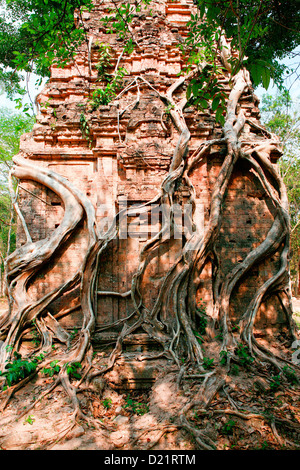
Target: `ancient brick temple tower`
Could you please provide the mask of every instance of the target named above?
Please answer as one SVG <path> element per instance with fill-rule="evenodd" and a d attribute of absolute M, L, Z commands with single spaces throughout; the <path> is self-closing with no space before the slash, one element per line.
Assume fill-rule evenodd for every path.
<path fill-rule="evenodd" d="M 159 194 L 162 181 L 167 174 L 179 134 L 173 125 L 165 105 L 156 92 L 163 93 L 175 82 L 185 63 L 178 45 L 187 35 L 187 24 L 193 7 L 193 0 L 158 0 L 151 3 L 152 13 L 142 11 L 131 25 L 131 32 L 138 45 L 130 55 L 122 54 L 123 44 L 115 34 L 107 34 L 106 28 L 100 20 L 108 11 L 111 2 L 97 0 L 92 12 L 82 12 L 89 40 L 83 46 L 75 61 L 64 68 L 52 67 L 50 80 L 38 98 L 39 113 L 32 133 L 24 136 L 21 143 L 21 154 L 37 165 L 48 168 L 70 180 L 94 205 L 99 225 L 104 231 L 109 220 L 125 206 L 132 208 L 152 200 Z M 267 194 L 246 165 L 241 163 L 234 172 L 226 197 L 223 220 L 218 245 L 218 255 L 222 276 L 226 276 L 234 264 L 243 260 L 248 252 L 262 242 L 275 219 Z M 116 238 L 103 255 L 98 279 L 96 340 L 100 343 L 110 342 L 115 334 L 114 326 L 108 331 L 103 328 L 108 323 L 117 326 L 119 320 L 130 315 L 133 309 L 129 292 L 133 276 L 138 266 L 138 259 L 141 248 L 161 221 L 158 216 L 151 219 L 148 214 L 137 221 L 133 212 L 126 222 L 130 236 Z M 61 222 L 64 211 L 62 202 L 50 189 L 31 181 L 20 181 L 20 205 L 33 241 L 48 237 Z M 43 271 L 29 281 L 27 288 L 33 299 L 62 284 L 81 264 L 87 243 L 85 223 L 78 229 L 46 264 Z M 195 190 L 196 211 L 194 217 L 199 227 L 204 228 L 208 220 L 211 191 L 224 157 L 224 148 L 220 144 L 211 147 L 191 172 L 190 178 Z M 94 109 L 86 105 L 94 89 L 100 86 L 97 67 L 102 44 L 109 44 L 111 55 L 110 74 L 118 63 L 127 70 L 118 100 Z M 156 300 L 163 277 L 174 261 L 181 239 L 169 242 L 169 249 L 160 246 L 161 252 L 148 263 L 143 279 L 145 308 L 151 309 Z M 204 112 L 185 106 L 184 117 L 190 131 L 189 156 L 193 155 L 203 141 L 220 137 L 222 130 L 209 109 Z M 258 284 L 269 277 L 278 261 L 275 255 L 272 260 L 262 262 L 247 273 L 247 283 L 241 280 L 232 298 L 232 317 L 237 320 L 242 309 L 251 299 Z M 49 306 L 50 313 L 62 318 L 62 324 L 67 328 L 80 321 L 80 309 L 75 295 L 73 291 Z M 254 141 L 264 140 L 264 134 L 259 123 L 258 101 L 251 95 L 244 95 L 240 104 L 249 122 L 245 124 L 244 132 Z M 196 294 L 198 305 L 204 304 L 208 314 L 213 311 L 213 265 L 208 259 Z M 284 320 L 278 301 L 274 296 L 263 303 L 257 318 L 257 328 L 262 330 Z M 182 186 L 176 189 L 178 200 L 184 201 L 188 194 L 186 187 Z M 177 90 L 174 96 L 179 101 L 185 94 L 186 86 Z M 25 240 L 21 226 L 17 237 L 19 245 Z M 271 155 L 271 161 L 275 163 L 280 153 L 275 150 Z M 139 348 L 143 348 L 142 337 L 136 339 Z M 224 77 L 224 89 L 229 89 Z"/>

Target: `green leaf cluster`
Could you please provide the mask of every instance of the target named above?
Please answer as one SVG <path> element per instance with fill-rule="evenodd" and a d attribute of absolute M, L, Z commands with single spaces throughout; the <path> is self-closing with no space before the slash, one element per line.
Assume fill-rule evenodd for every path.
<path fill-rule="evenodd" d="M 225 350 L 221 350 L 219 355 L 220 357 L 220 364 L 225 365 L 227 364 L 228 358 L 228 352 Z"/>
<path fill-rule="evenodd" d="M 230 435 L 234 432 L 233 431 L 236 426 L 236 421 L 232 420 L 228 420 L 223 426 L 221 430 L 222 433 L 226 435 Z"/>
<path fill-rule="evenodd" d="M 73 362 L 75 363 L 67 363 L 66 366 L 66 371 L 70 378 L 80 379 L 81 378 L 81 374 L 79 373 L 79 369 L 83 368 L 82 367 L 81 363 L 77 362 Z"/>
<path fill-rule="evenodd" d="M 205 370 L 209 370 L 213 368 L 214 366 L 214 360 L 213 358 L 203 357 L 203 367 Z"/>
<path fill-rule="evenodd" d="M 111 75 L 107 80 L 108 82 L 104 88 L 97 88 L 93 91 L 91 100 L 90 101 L 93 110 L 96 110 L 99 106 L 104 105 L 108 105 L 117 95 L 117 93 L 121 88 L 123 81 L 123 77 L 128 73 L 125 68 L 122 67 L 117 70 L 115 74 Z"/>
<path fill-rule="evenodd" d="M 134 48 L 135 41 L 134 40 L 130 30 L 130 25 L 136 15 L 141 12 L 144 6 L 146 7 L 151 4 L 151 0 L 140 0 L 133 2 L 121 2 L 123 3 L 114 2 L 115 4 L 114 8 L 111 8 L 108 13 L 105 17 L 101 18 L 101 21 L 105 27 L 108 34 L 111 33 L 117 34 L 119 38 L 125 41 L 124 51 L 131 54 Z"/>
<path fill-rule="evenodd" d="M 54 63 L 63 67 L 73 57 L 82 41 L 86 39 L 86 34 L 81 19 L 83 7 L 90 9 L 94 6 L 92 0 L 0 0 L 0 79 L 8 96 L 12 97 L 17 93 L 24 93 L 21 83 L 27 73 L 32 71 L 41 76 L 49 76 L 49 66 Z M 78 20 L 74 21 L 75 9 Z"/>
<path fill-rule="evenodd" d="M 281 378 L 280 374 L 277 375 L 272 377 L 270 381 L 270 387 L 271 391 L 276 391 L 280 388 L 281 382 Z"/>
<path fill-rule="evenodd" d="M 111 398 L 107 398 L 103 400 L 102 403 L 103 407 L 107 409 L 107 410 L 111 408 L 112 404 L 112 400 Z"/>
<path fill-rule="evenodd" d="M 236 354 L 241 365 L 247 368 L 248 367 L 253 363 L 254 359 L 250 354 L 248 347 L 240 343 L 237 347 L 235 351 Z"/>
<path fill-rule="evenodd" d="M 203 337 L 206 333 L 206 329 L 208 322 L 208 318 L 206 312 L 206 308 L 204 303 L 201 303 L 201 304 L 197 306 L 196 311 L 197 315 L 196 322 L 197 330 L 193 330 L 193 332 L 199 344 L 202 344 L 204 340 Z"/>
<path fill-rule="evenodd" d="M 293 369 L 289 366 L 284 366 L 283 369 L 283 373 L 284 375 L 291 384 L 295 385 L 299 383 L 299 380 L 294 369 Z"/>
<path fill-rule="evenodd" d="M 90 140 L 90 127 L 87 119 L 84 113 L 82 112 L 80 116 L 80 128 L 83 136 L 88 140 Z"/>
<path fill-rule="evenodd" d="M 44 367 L 42 371 L 44 375 L 51 377 L 56 374 L 60 371 L 60 367 L 58 363 L 59 362 L 58 360 L 54 360 L 48 365 L 51 366 L 46 368 Z"/>
<path fill-rule="evenodd" d="M 267 89 L 272 78 L 279 87 L 283 84 L 286 67 L 278 62 L 291 52 L 299 45 L 300 39 L 299 23 L 300 19 L 300 3 L 293 0 L 250 0 L 223 0 L 219 3 L 212 0 L 197 0 L 199 18 L 194 19 L 198 27 L 199 35 L 202 29 L 205 35 L 207 29 L 211 29 L 213 35 L 221 31 L 225 32 L 226 37 L 231 39 L 231 46 L 238 53 L 232 60 L 232 72 L 233 76 L 243 65 L 250 71 L 252 80 L 256 86 L 261 84 Z"/>
<path fill-rule="evenodd" d="M 216 121 L 223 125 L 225 121 L 224 115 L 226 95 L 221 84 L 219 82 L 215 74 L 208 71 L 209 67 L 207 65 L 202 74 L 198 77 L 191 80 L 187 89 L 187 99 L 189 100 L 189 104 L 194 105 L 201 110 L 204 111 L 209 108 L 216 113 Z"/>
<path fill-rule="evenodd" d="M 124 406 L 123 405 L 124 409 L 127 409 L 134 414 L 141 416 L 149 412 L 149 407 L 147 404 L 143 403 L 137 402 L 129 396 L 126 398 L 126 402 Z"/>
<path fill-rule="evenodd" d="M 13 385 L 32 374 L 37 368 L 38 359 L 36 358 L 30 361 L 28 360 L 23 360 L 21 354 L 15 351 L 13 356 L 15 357 L 13 361 L 6 364 L 4 372 L 0 372 L 0 375 L 6 378 L 6 381 L 9 386 Z"/>
<path fill-rule="evenodd" d="M 98 79 L 103 80 L 107 80 L 111 78 L 111 74 L 108 73 L 108 69 L 112 66 L 111 61 L 112 56 L 111 47 L 109 44 L 101 43 L 99 45 L 98 43 L 99 51 L 99 59 L 96 65 L 96 68 L 98 72 Z"/>

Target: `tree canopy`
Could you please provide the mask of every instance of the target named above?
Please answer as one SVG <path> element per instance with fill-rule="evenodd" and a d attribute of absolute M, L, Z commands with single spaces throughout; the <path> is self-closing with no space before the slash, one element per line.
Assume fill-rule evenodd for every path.
<path fill-rule="evenodd" d="M 4 85 L 6 93 L 11 97 L 16 93 L 23 93 L 20 83 L 25 73 L 35 71 L 37 75 L 44 77 L 49 75 L 50 65 L 57 61 L 63 63 L 69 60 L 76 51 L 79 45 L 85 38 L 85 32 L 81 18 L 81 12 L 83 8 L 92 8 L 92 0 L 1 0 L 2 13 L 0 17 L 0 78 Z M 77 24 L 74 20 L 74 9 L 78 9 Z"/>
<path fill-rule="evenodd" d="M 278 61 L 291 52 L 300 42 L 299 24 L 300 12 L 299 3 L 295 0 L 193 0 L 198 6 L 198 12 L 190 21 L 190 36 L 186 44 L 192 49 L 191 59 L 197 61 L 200 47 L 203 51 L 203 44 L 207 57 L 212 51 L 212 41 L 219 39 L 221 30 L 225 31 L 226 36 L 231 39 L 233 47 L 238 51 L 238 55 L 232 59 L 233 75 L 241 65 L 247 65 L 255 85 L 262 84 L 266 89 L 272 77 L 279 86 L 283 84 L 285 68 Z M 12 97 L 17 93 L 22 93 L 21 80 L 27 72 L 34 71 L 41 77 L 49 76 L 49 66 L 55 62 L 62 64 L 70 59 L 83 41 L 87 39 L 82 16 L 82 9 L 92 9 L 92 0 L 1 0 L 2 12 L 0 16 L 0 78 L 8 95 Z M 135 12 L 140 10 L 142 4 L 149 4 L 152 0 L 136 0 L 132 2 L 113 1 L 115 8 L 110 12 L 114 25 L 119 34 L 124 33 Z"/>
<path fill-rule="evenodd" d="M 238 51 L 238 56 L 233 59 L 233 68 L 235 72 L 243 63 L 250 72 L 255 85 L 261 84 L 267 89 L 271 77 L 277 85 L 282 85 L 286 67 L 278 62 L 294 50 L 299 45 L 300 33 L 299 25 L 300 21 L 300 9 L 299 2 L 292 0 L 202 0 L 197 0 L 200 18 L 205 20 L 207 31 L 223 29 L 227 37 L 231 39 L 232 47 Z M 200 32 L 203 27 L 203 21 L 200 25 Z"/>

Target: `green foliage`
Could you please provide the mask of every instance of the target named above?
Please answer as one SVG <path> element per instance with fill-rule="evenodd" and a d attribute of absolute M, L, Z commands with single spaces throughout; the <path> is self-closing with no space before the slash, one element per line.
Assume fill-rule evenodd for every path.
<path fill-rule="evenodd" d="M 130 24 L 134 18 L 137 13 L 141 12 L 144 6 L 146 7 L 151 4 L 151 0 L 141 0 L 131 3 L 126 3 L 114 2 L 115 6 L 109 10 L 108 15 L 101 19 L 106 29 L 107 33 L 112 33 L 117 34 L 119 38 L 123 39 L 125 44 L 124 51 L 130 54 L 133 51 L 135 43 L 130 30 Z M 151 15 L 151 9 L 150 12 Z"/>
<path fill-rule="evenodd" d="M 232 364 L 230 370 L 230 375 L 237 376 L 238 376 L 240 371 L 239 372 L 239 368 L 237 364 Z"/>
<path fill-rule="evenodd" d="M 207 322 L 208 323 L 206 311 L 206 307 L 204 303 L 202 303 L 196 307 L 196 314 L 197 312 L 196 322 L 197 330 L 193 330 L 193 332 L 199 344 L 202 344 L 204 340 L 203 341 L 203 337 L 206 333 Z"/>
<path fill-rule="evenodd" d="M 228 420 L 224 425 L 221 430 L 222 433 L 226 435 L 230 435 L 232 434 L 234 429 L 236 426 L 236 421 L 232 420 Z"/>
<path fill-rule="evenodd" d="M 111 75 L 111 74 L 108 73 L 108 70 L 111 66 L 111 59 L 112 55 L 111 51 L 111 47 L 109 44 L 101 43 L 99 45 L 98 43 L 99 51 L 99 59 L 97 65 L 96 63 L 96 68 L 98 72 L 98 78 L 102 80 L 106 80 L 110 79 Z"/>
<path fill-rule="evenodd" d="M 201 335 L 205 335 L 206 331 L 207 323 L 208 323 L 206 311 L 206 307 L 204 303 L 199 304 L 196 309 L 197 311 L 197 328 L 199 332 Z"/>
<path fill-rule="evenodd" d="M 81 12 L 82 8 L 92 9 L 92 0 L 1 0 L 0 31 L 0 78 L 8 95 L 12 97 L 17 93 L 23 93 L 21 83 L 25 73 L 32 71 L 41 76 L 49 76 L 49 66 L 55 62 L 58 66 L 64 66 L 75 54 L 79 46 L 86 37 L 81 18 Z M 77 21 L 74 23 L 74 14 L 77 8 Z"/>
<path fill-rule="evenodd" d="M 80 127 L 83 137 L 89 141 L 90 141 L 90 127 L 86 117 L 84 113 L 82 112 L 80 116 Z"/>
<path fill-rule="evenodd" d="M 236 354 L 241 365 L 247 368 L 248 367 L 253 363 L 254 359 L 250 354 L 249 351 L 248 347 L 243 345 L 240 342 L 237 347 L 235 351 Z"/>
<path fill-rule="evenodd" d="M 202 344 L 204 340 L 202 336 L 198 331 L 194 330 L 193 331 L 193 332 L 197 341 L 200 345 Z"/>
<path fill-rule="evenodd" d="M 59 361 L 57 360 L 55 360 L 50 363 L 50 367 L 42 369 L 42 373 L 47 376 L 52 377 L 60 371 L 60 367 L 58 364 Z"/>
<path fill-rule="evenodd" d="M 32 325 L 32 341 L 35 347 L 38 347 L 40 343 L 40 335 L 37 328 L 35 319 L 31 321 Z"/>
<path fill-rule="evenodd" d="M 297 378 L 296 373 L 294 369 L 293 369 L 289 366 L 284 366 L 283 369 L 283 373 L 284 375 L 291 384 L 295 385 L 299 383 L 298 376 Z"/>
<path fill-rule="evenodd" d="M 213 81 L 221 71 L 218 59 L 218 46 L 221 32 L 225 31 L 227 37 L 231 38 L 233 47 L 239 52 L 231 60 L 233 76 L 244 64 L 249 69 L 255 85 L 262 84 L 267 88 L 272 77 L 278 85 L 282 85 L 285 69 L 278 61 L 287 54 L 292 52 L 299 43 L 299 3 L 288 0 L 223 0 L 219 3 L 212 0 L 197 0 L 198 10 L 189 23 L 190 32 L 184 44 L 180 45 L 188 55 L 190 64 L 196 64 L 200 70 L 199 79 L 193 83 L 191 97 L 201 109 L 208 109 L 207 101 L 216 115 L 218 122 L 223 123 L 223 103 L 225 96 L 221 86 L 216 86 Z M 2 9 L 0 16 L 0 79 L 9 97 L 26 93 L 21 83 L 25 73 L 32 71 L 41 77 L 49 76 L 49 69 L 52 64 L 62 67 L 74 57 L 83 41 L 87 41 L 86 31 L 82 19 L 82 11 L 93 9 L 93 0 L 0 0 Z M 152 0 L 139 0 L 128 2 L 116 0 L 113 6 L 101 20 L 107 32 L 116 34 L 123 42 L 125 52 L 130 54 L 135 46 L 135 39 L 130 27 L 133 20 L 144 8 L 148 8 Z M 100 45 L 103 54 L 97 66 L 100 75 L 110 62 L 109 52 Z M 112 91 L 109 86 L 104 97 L 102 92 L 96 93 L 94 97 L 96 103 L 105 103 Z M 203 80 L 207 72 L 210 79 Z M 209 99 L 205 98 L 208 92 Z"/>
<path fill-rule="evenodd" d="M 272 377 L 270 381 L 270 387 L 271 391 L 277 391 L 279 388 L 281 384 L 281 378 L 280 374 L 277 375 Z"/>
<path fill-rule="evenodd" d="M 216 335 L 215 338 L 220 341 L 224 340 L 223 339 L 223 332 L 221 327 L 219 331 Z"/>
<path fill-rule="evenodd" d="M 110 409 L 112 404 L 112 400 L 110 398 L 106 398 L 108 399 L 104 399 L 102 402 L 102 405 L 105 407 L 103 408 Z"/>
<path fill-rule="evenodd" d="M 91 98 L 88 103 L 91 107 L 92 110 L 96 110 L 102 105 L 108 105 L 116 96 L 122 85 L 124 76 L 128 73 L 125 68 L 121 67 L 116 70 L 112 75 L 107 71 L 111 65 L 110 61 L 111 55 L 111 47 L 102 43 L 99 47 L 100 48 L 99 59 L 97 66 L 98 72 L 98 80 L 102 82 L 106 82 L 106 84 L 100 87 L 97 87 L 92 93 Z M 83 136 L 88 140 L 90 145 L 92 142 L 90 125 L 83 111 L 80 115 L 80 128 Z"/>
<path fill-rule="evenodd" d="M 263 441 L 263 443 L 262 443 L 260 448 L 257 449 L 259 450 L 267 450 L 269 447 L 269 445 L 267 441 Z"/>
<path fill-rule="evenodd" d="M 35 419 L 33 416 L 29 415 L 24 421 L 24 424 L 28 423 L 28 424 L 32 425 L 34 423 Z"/>
<path fill-rule="evenodd" d="M 221 350 L 219 356 L 220 354 L 220 364 L 225 365 L 227 364 L 228 356 L 228 352 L 225 350 Z"/>
<path fill-rule="evenodd" d="M 72 342 L 74 340 L 78 333 L 78 330 L 75 326 L 70 334 L 70 342 Z"/>
<path fill-rule="evenodd" d="M 170 112 L 173 108 L 174 110 L 174 105 L 170 103 L 165 109 L 164 111 L 166 114 L 170 114 Z"/>
<path fill-rule="evenodd" d="M 143 403 L 137 402 L 134 400 L 129 396 L 126 398 L 126 402 L 124 406 L 123 407 L 128 410 L 134 414 L 141 416 L 149 412 L 149 407 L 147 404 Z"/>
<path fill-rule="evenodd" d="M 213 368 L 214 366 L 214 361 L 213 357 L 212 359 L 205 357 L 203 357 L 203 367 L 205 370 L 209 370 Z"/>
<path fill-rule="evenodd" d="M 279 64 L 278 60 L 290 53 L 299 45 L 300 36 L 299 27 L 300 11 L 299 2 L 292 2 L 288 0 L 283 0 L 279 2 L 272 0 L 225 0 L 218 2 L 211 0 L 197 0 L 198 8 L 197 16 L 192 19 L 196 28 L 197 34 L 205 33 L 210 30 L 217 41 L 218 35 L 223 29 L 227 38 L 231 38 L 231 45 L 237 51 L 237 55 L 231 59 L 232 72 L 233 76 L 242 66 L 246 66 L 255 85 L 262 84 L 267 90 L 271 77 L 277 85 L 281 86 L 284 79 L 285 67 Z M 205 24 L 201 26 L 201 20 Z"/>
<path fill-rule="evenodd" d="M 36 371 L 38 361 L 37 357 L 32 360 L 23 360 L 21 354 L 15 351 L 14 354 L 15 359 L 11 362 L 5 365 L 5 371 L 0 373 L 1 376 L 5 377 L 7 383 L 9 387 L 17 383 L 21 380 L 31 375 L 31 374 Z"/>
<path fill-rule="evenodd" d="M 210 109 L 215 113 L 216 119 L 222 126 L 226 122 L 224 118 L 226 95 L 224 90 L 218 79 L 223 72 L 219 59 L 220 37 L 225 33 L 226 37 L 231 38 L 231 44 L 236 52 L 229 60 L 233 77 L 244 65 L 248 68 L 255 86 L 261 84 L 267 89 L 272 78 L 278 85 L 282 86 L 286 68 L 277 61 L 293 50 L 299 43 L 300 38 L 298 25 L 299 19 L 299 8 L 295 3 L 290 7 L 290 0 L 284 0 L 279 3 L 272 0 L 225 0 L 218 2 L 211 0 L 197 0 L 198 9 L 196 14 L 191 15 L 191 20 L 188 24 L 189 30 L 186 40 L 178 45 L 187 58 L 186 73 L 190 70 L 192 65 L 197 65 L 199 73 L 198 77 L 192 79 L 187 90 L 187 96 L 190 105 L 194 105 L 203 111 Z M 140 2 L 114 2 L 115 5 L 102 20 L 109 33 L 116 33 L 119 38 L 127 41 L 125 49 L 128 53 L 132 52 L 134 45 L 134 40 L 130 28 L 130 24 L 137 13 L 141 11 L 143 4 L 147 6 L 151 4 L 151 0 L 144 0 Z M 102 103 L 107 102 L 108 89 L 103 97 L 103 92 L 99 92 L 99 98 Z"/>
<path fill-rule="evenodd" d="M 125 68 L 121 67 L 112 75 L 107 77 L 106 79 L 108 82 L 104 88 L 98 88 L 93 91 L 91 100 L 90 101 L 93 110 L 95 110 L 100 106 L 109 104 L 117 95 L 117 93 L 120 89 L 122 85 L 123 81 L 123 77 L 128 73 Z"/>
<path fill-rule="evenodd" d="M 188 58 L 186 72 L 190 69 L 192 64 L 196 64 L 199 72 L 198 76 L 192 79 L 189 84 L 187 90 L 187 94 L 188 104 L 194 105 L 199 109 L 203 111 L 210 109 L 216 113 L 216 119 L 222 126 L 225 121 L 224 115 L 226 95 L 222 85 L 218 79 L 223 70 L 219 63 L 217 50 L 215 46 L 220 37 L 219 28 L 212 26 L 205 22 L 201 21 L 201 16 L 198 15 L 192 16 L 192 20 L 188 23 L 189 29 L 188 37 L 184 43 L 179 45 L 182 51 Z"/>
<path fill-rule="evenodd" d="M 66 371 L 70 378 L 80 379 L 81 378 L 81 374 L 77 371 L 82 368 L 82 367 L 81 363 L 77 362 L 73 362 L 75 363 L 67 363 L 66 366 Z"/>

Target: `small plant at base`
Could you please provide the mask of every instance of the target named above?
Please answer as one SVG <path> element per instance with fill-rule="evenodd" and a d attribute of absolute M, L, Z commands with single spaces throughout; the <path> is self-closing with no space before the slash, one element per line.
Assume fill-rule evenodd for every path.
<path fill-rule="evenodd" d="M 247 368 L 248 367 L 252 364 L 254 360 L 252 356 L 249 353 L 247 346 L 243 346 L 242 344 L 239 344 L 236 349 L 236 353 L 239 359 L 239 362 L 244 366 Z"/>
<path fill-rule="evenodd" d="M 203 357 L 203 366 L 205 370 L 208 370 L 213 368 L 214 366 L 214 359 L 206 358 L 208 357 Z"/>
<path fill-rule="evenodd" d="M 31 361 L 27 360 L 23 360 L 21 354 L 15 351 L 14 353 L 15 359 L 10 363 L 6 364 L 4 372 L 0 372 L 0 375 L 5 377 L 7 383 L 9 387 L 32 374 L 36 370 L 37 366 L 38 359 L 36 358 Z"/>
<path fill-rule="evenodd" d="M 277 376 L 272 376 L 270 383 L 270 385 L 271 391 L 275 391 L 278 390 L 281 384 L 281 378 L 279 373 Z"/>
<path fill-rule="evenodd" d="M 203 342 L 203 338 L 198 331 L 194 331 L 193 329 L 193 332 L 196 338 L 197 342 L 201 345 Z"/>
<path fill-rule="evenodd" d="M 29 423 L 28 424 L 32 425 L 35 420 L 36 419 L 32 416 L 30 415 L 25 419 L 23 424 Z"/>
<path fill-rule="evenodd" d="M 46 352 L 42 352 L 44 353 L 41 353 L 37 356 L 34 358 L 39 362 L 41 361 L 45 358 Z"/>
<path fill-rule="evenodd" d="M 221 331 L 217 334 L 216 334 L 215 338 L 220 341 L 224 340 L 223 339 L 223 332 Z"/>
<path fill-rule="evenodd" d="M 107 410 L 111 408 L 112 404 L 112 400 L 109 398 L 105 399 L 102 402 L 103 407 L 107 409 Z"/>
<path fill-rule="evenodd" d="M 204 335 L 206 332 L 207 323 L 207 319 L 203 314 L 199 319 L 199 329 L 200 333 Z"/>
<path fill-rule="evenodd" d="M 235 429 L 236 423 L 234 420 L 230 420 L 226 423 L 225 423 L 221 430 L 223 434 L 228 435 L 232 434 L 234 427 Z"/>
<path fill-rule="evenodd" d="M 237 331 L 241 330 L 240 329 L 240 325 L 239 327 L 238 323 L 233 323 L 231 328 L 232 330 L 232 332 Z"/>
<path fill-rule="evenodd" d="M 111 46 L 108 44 L 100 43 L 99 45 L 98 43 L 99 49 L 99 60 L 97 64 L 96 63 L 96 68 L 98 72 L 98 78 L 104 80 L 106 80 L 110 78 L 110 74 L 107 73 L 107 69 L 111 67 Z"/>
<path fill-rule="evenodd" d="M 239 368 L 237 364 L 233 364 L 230 369 L 230 375 L 237 376 L 238 376 L 240 371 L 239 372 Z"/>
<path fill-rule="evenodd" d="M 50 368 L 43 368 L 42 373 L 47 376 L 51 377 L 55 374 L 56 374 L 60 371 L 60 367 L 58 364 L 59 361 L 57 360 L 55 360 L 50 363 Z"/>
<path fill-rule="evenodd" d="M 203 341 L 203 340 L 202 336 L 206 334 L 207 320 L 207 318 L 205 304 L 202 303 L 196 307 L 197 319 L 196 321 L 197 325 L 197 331 L 194 331 L 195 336 L 197 340 L 201 345 Z"/>
<path fill-rule="evenodd" d="M 222 365 L 226 365 L 227 363 L 228 356 L 228 352 L 224 350 L 221 350 L 219 356 L 220 354 L 220 364 Z"/>
<path fill-rule="evenodd" d="M 74 378 L 79 379 L 81 378 L 81 374 L 78 371 L 78 369 L 82 368 L 82 367 L 81 363 L 77 362 L 76 362 L 69 364 L 68 362 L 66 365 L 66 371 L 70 378 Z"/>
<path fill-rule="evenodd" d="M 72 342 L 78 333 L 78 329 L 74 327 L 71 333 L 70 334 L 70 342 Z"/>
<path fill-rule="evenodd" d="M 136 402 L 131 398 L 127 396 L 126 403 L 123 407 L 125 408 L 123 409 L 128 409 L 133 413 L 138 415 L 141 416 L 149 412 L 149 407 L 147 404 Z"/>
<path fill-rule="evenodd" d="M 96 88 L 92 94 L 92 98 L 90 101 L 93 110 L 97 110 L 99 106 L 104 105 L 108 105 L 117 95 L 117 91 L 121 88 L 124 76 L 128 73 L 125 68 L 120 68 L 110 80 L 104 88 Z"/>
<path fill-rule="evenodd" d="M 36 348 L 37 347 L 38 347 L 40 343 L 40 336 L 36 325 L 35 318 L 33 321 L 32 319 L 33 331 L 32 341 Z"/>
<path fill-rule="evenodd" d="M 269 445 L 267 441 L 263 441 L 262 445 L 261 443 L 261 448 L 259 449 L 264 450 L 265 450 L 269 448 Z"/>
<path fill-rule="evenodd" d="M 170 114 L 170 112 L 173 108 L 174 110 L 174 105 L 170 103 L 165 109 L 165 111 L 164 109 L 165 114 Z"/>
<path fill-rule="evenodd" d="M 295 370 L 288 366 L 284 366 L 283 369 L 283 373 L 289 382 L 293 384 L 294 385 L 298 383 L 299 381 L 297 376 L 296 375 Z"/>

